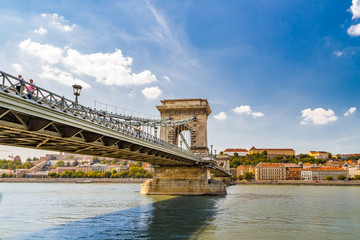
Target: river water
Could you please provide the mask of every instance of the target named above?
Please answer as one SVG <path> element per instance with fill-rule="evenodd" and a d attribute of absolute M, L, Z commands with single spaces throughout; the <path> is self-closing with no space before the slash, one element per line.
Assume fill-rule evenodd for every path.
<path fill-rule="evenodd" d="M 0 239 L 164 239 L 219 239 L 223 240 L 246 239 L 360 239 L 360 187 L 316 186 L 239 185 L 229 187 L 227 196 L 174 197 L 170 196 L 140 196 L 140 184 L 86 184 L 48 183 L 0 183 Z"/>

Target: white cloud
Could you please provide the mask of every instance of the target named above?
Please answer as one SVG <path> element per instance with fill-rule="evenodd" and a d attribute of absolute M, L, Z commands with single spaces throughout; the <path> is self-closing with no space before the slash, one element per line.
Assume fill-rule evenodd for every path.
<path fill-rule="evenodd" d="M 35 28 L 34 33 L 42 34 L 45 34 L 47 31 L 48 30 L 42 27 L 38 28 L 40 29 L 36 29 Z"/>
<path fill-rule="evenodd" d="M 351 11 L 353 15 L 352 19 L 355 19 L 360 18 L 360 0 L 352 0 L 352 6 L 350 7 L 350 11 Z"/>
<path fill-rule="evenodd" d="M 72 74 L 57 68 L 48 66 L 43 66 L 42 68 L 43 72 L 40 74 L 38 75 L 42 78 L 44 78 L 56 81 L 64 85 L 68 86 L 72 86 L 73 84 L 77 84 L 81 85 L 84 89 L 89 88 L 91 88 L 91 86 L 87 83 L 79 79 L 74 78 L 72 75 Z"/>
<path fill-rule="evenodd" d="M 30 39 L 22 41 L 19 45 L 20 49 L 27 53 L 37 57 L 51 65 L 47 67 L 56 67 L 52 65 L 58 64 L 56 66 L 58 70 L 63 69 L 63 71 L 68 73 L 71 72 L 80 75 L 86 75 L 90 77 L 94 77 L 96 81 L 108 85 L 116 85 L 120 86 L 137 85 L 143 85 L 157 81 L 157 77 L 148 70 L 145 70 L 139 73 L 132 72 L 131 67 L 133 61 L 131 57 L 124 57 L 121 50 L 117 49 L 112 53 L 104 53 L 82 54 L 76 50 L 67 47 L 63 49 L 47 44 L 42 44 L 34 42 Z M 44 75 L 48 75 L 47 71 Z M 53 78 L 55 81 L 57 78 Z"/>
<path fill-rule="evenodd" d="M 73 30 L 76 26 L 75 24 L 70 25 L 72 26 L 65 24 L 69 21 L 65 20 L 63 16 L 59 16 L 59 15 L 55 13 L 53 14 L 41 14 L 42 17 L 46 19 L 53 25 L 58 29 L 62 31 L 69 32 Z"/>
<path fill-rule="evenodd" d="M 308 108 L 304 110 L 302 110 L 302 116 L 303 120 L 300 123 L 304 125 L 310 122 L 312 122 L 315 124 L 326 124 L 329 122 L 336 121 L 337 119 L 333 110 L 329 109 L 330 110 L 326 110 L 322 108 L 317 108 L 313 110 L 310 109 L 312 108 Z"/>
<path fill-rule="evenodd" d="M 352 107 L 343 115 L 346 116 L 347 116 L 355 112 L 357 109 L 356 107 Z"/>
<path fill-rule="evenodd" d="M 114 53 L 106 53 L 82 54 L 77 51 L 72 49 L 67 49 L 67 56 L 63 58 L 63 62 L 66 67 L 70 69 L 74 72 L 78 74 L 83 74 L 95 77 L 97 81 L 103 83 L 107 85 L 116 85 L 120 86 L 133 85 L 142 85 L 150 83 L 157 81 L 156 76 L 148 70 L 138 73 L 131 73 L 132 58 L 123 56 L 121 50 L 117 49 Z"/>
<path fill-rule="evenodd" d="M 163 76 L 164 79 L 170 83 L 172 83 L 171 79 L 167 76 Z"/>
<path fill-rule="evenodd" d="M 19 48 L 24 51 L 41 59 L 51 64 L 55 64 L 61 61 L 63 52 L 62 49 L 53 46 L 48 44 L 42 44 L 35 42 L 34 42 L 30 39 L 26 39 L 19 44 Z"/>
<path fill-rule="evenodd" d="M 227 116 L 225 112 L 221 112 L 213 117 L 216 119 L 219 120 L 224 120 L 228 117 Z"/>
<path fill-rule="evenodd" d="M 162 92 L 159 88 L 160 87 L 148 87 L 142 90 L 142 94 L 149 100 L 156 99 L 159 97 Z"/>
<path fill-rule="evenodd" d="M 342 57 L 340 56 L 344 55 L 344 52 L 340 51 L 335 51 L 333 53 L 338 57 Z"/>
<path fill-rule="evenodd" d="M 23 69 L 21 65 L 17 63 L 15 63 L 11 65 L 15 70 L 17 73 L 22 73 Z"/>
<path fill-rule="evenodd" d="M 255 118 L 259 117 L 263 117 L 264 115 L 263 113 L 259 112 L 252 112 L 251 107 L 248 105 L 242 105 L 240 106 L 233 109 L 233 110 L 235 113 L 242 114 L 252 115 Z"/>
<path fill-rule="evenodd" d="M 252 114 L 254 118 L 258 117 L 262 117 L 265 115 L 263 113 L 259 112 L 252 112 Z"/>
<path fill-rule="evenodd" d="M 247 105 L 241 105 L 241 106 L 234 108 L 233 111 L 239 114 L 249 114 L 247 115 L 251 114 L 251 107 Z"/>
<path fill-rule="evenodd" d="M 347 31 L 350 36 L 360 36 L 360 24 L 355 24 L 357 25 L 351 25 L 348 30 L 349 31 Z"/>
<path fill-rule="evenodd" d="M 350 8 L 351 13 L 353 14 L 352 18 L 353 20 L 356 19 L 360 18 L 360 0 L 352 0 L 352 6 Z M 350 36 L 360 36 L 360 24 L 355 24 L 350 26 L 347 31 Z"/>

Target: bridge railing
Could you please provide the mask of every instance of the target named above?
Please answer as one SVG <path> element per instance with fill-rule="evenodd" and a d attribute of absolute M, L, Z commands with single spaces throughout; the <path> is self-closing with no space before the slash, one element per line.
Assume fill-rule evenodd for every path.
<path fill-rule="evenodd" d="M 167 142 L 155 136 L 141 130 L 123 121 L 116 119 L 106 112 L 95 110 L 89 107 L 84 106 L 47 90 L 11 75 L 4 72 L 0 71 L 0 90 L 6 93 L 18 96 L 31 101 L 35 103 L 47 106 L 51 108 L 96 123 L 120 132 L 166 148 L 181 153 L 187 154 L 200 160 L 200 157 L 196 156 L 191 151 L 179 147 L 173 144 Z"/>

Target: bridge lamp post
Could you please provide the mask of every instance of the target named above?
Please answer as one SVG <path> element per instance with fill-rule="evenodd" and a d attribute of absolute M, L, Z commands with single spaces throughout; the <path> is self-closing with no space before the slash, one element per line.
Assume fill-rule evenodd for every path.
<path fill-rule="evenodd" d="M 78 103 L 78 96 L 80 96 L 80 91 L 81 93 L 82 86 L 75 84 L 73 86 L 72 84 L 74 94 L 75 96 L 75 103 Z"/>

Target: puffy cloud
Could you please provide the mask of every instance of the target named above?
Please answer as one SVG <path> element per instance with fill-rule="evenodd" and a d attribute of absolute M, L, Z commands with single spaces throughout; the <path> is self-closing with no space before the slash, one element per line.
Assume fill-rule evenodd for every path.
<path fill-rule="evenodd" d="M 147 70 L 140 73 L 131 73 L 132 58 L 123 56 L 121 50 L 117 49 L 114 53 L 106 53 L 82 54 L 77 51 L 72 49 L 67 49 L 67 56 L 63 58 L 63 62 L 65 66 L 69 68 L 74 72 L 78 74 L 83 74 L 95 77 L 97 81 L 103 83 L 107 85 L 116 85 L 120 86 L 129 85 L 141 85 L 150 83 L 156 81 L 156 76 Z"/>
<path fill-rule="evenodd" d="M 15 70 L 17 73 L 22 73 L 23 69 L 21 65 L 17 63 L 15 63 L 11 65 Z"/>
<path fill-rule="evenodd" d="M 352 6 L 350 8 L 351 13 L 353 14 L 352 18 L 353 20 L 356 19 L 360 18 L 360 0 L 352 0 Z M 360 24 L 354 24 L 356 25 L 351 25 L 348 29 L 348 31 L 347 31 L 350 36 L 360 36 Z"/>
<path fill-rule="evenodd" d="M 264 115 L 263 113 L 259 112 L 252 112 L 251 107 L 248 105 L 242 105 L 240 106 L 233 109 L 233 110 L 235 113 L 242 114 L 252 115 L 255 118 L 259 117 L 263 117 Z"/>
<path fill-rule="evenodd" d="M 239 114 L 251 114 L 251 107 L 247 105 L 241 105 L 241 106 L 234 108 L 233 111 Z"/>
<path fill-rule="evenodd" d="M 45 34 L 47 31 L 48 30 L 42 27 L 38 28 L 40 29 L 36 29 L 35 28 L 34 33 L 42 34 Z"/>
<path fill-rule="evenodd" d="M 326 110 L 322 108 L 317 108 L 313 110 L 310 109 L 312 108 L 308 108 L 304 110 L 302 110 L 302 116 L 303 120 L 300 123 L 304 125 L 310 122 L 312 122 L 315 124 L 326 124 L 329 122 L 336 121 L 337 119 L 333 110 L 329 109 L 330 110 Z"/>
<path fill-rule="evenodd" d="M 148 87 L 142 90 L 142 94 L 149 100 L 156 99 L 159 97 L 162 92 L 159 88 L 160 87 Z"/>
<path fill-rule="evenodd" d="M 357 25 L 351 25 L 348 29 L 348 31 L 347 31 L 350 36 L 360 36 L 360 24 L 355 24 Z"/>
<path fill-rule="evenodd" d="M 344 52 L 340 51 L 335 51 L 333 53 L 338 57 L 342 57 L 340 56 L 344 55 Z"/>
<path fill-rule="evenodd" d="M 343 115 L 346 116 L 347 116 L 355 112 L 357 109 L 356 107 L 352 107 Z"/>
<path fill-rule="evenodd" d="M 34 42 L 30 39 L 26 39 L 19 44 L 19 48 L 24 51 L 41 59 L 46 62 L 51 64 L 55 64 L 61 61 L 63 52 L 63 50 L 61 49 L 48 44 L 42 44 L 35 42 Z"/>
<path fill-rule="evenodd" d="M 351 11 L 353 15 L 352 19 L 355 19 L 360 18 L 360 0 L 352 0 L 352 6 L 350 7 L 350 11 Z"/>
<path fill-rule="evenodd" d="M 86 75 L 90 77 L 94 77 L 96 81 L 108 85 L 116 85 L 120 86 L 137 85 L 143 85 L 157 81 L 157 77 L 148 70 L 145 70 L 139 73 L 133 73 L 131 68 L 132 62 L 132 57 L 124 57 L 121 50 L 117 49 L 112 53 L 104 53 L 82 54 L 76 50 L 69 48 L 63 49 L 47 44 L 42 44 L 34 42 L 30 39 L 22 41 L 19 45 L 20 49 L 47 62 L 48 66 L 42 69 L 47 69 L 48 71 L 43 73 L 42 76 L 49 76 L 49 68 L 60 70 L 68 74 L 72 73 L 80 75 Z M 58 78 L 51 75 L 53 80 L 57 80 Z M 54 67 L 53 64 L 57 64 L 55 69 Z M 58 71 L 50 71 L 53 73 Z"/>
<path fill-rule="evenodd" d="M 219 120 L 224 120 L 228 117 L 227 116 L 225 112 L 221 112 L 213 117 L 216 119 Z"/>
<path fill-rule="evenodd" d="M 62 31 L 69 32 L 73 30 L 76 26 L 75 24 L 70 25 L 72 26 L 65 24 L 67 23 L 67 19 L 66 21 L 63 16 L 59 16 L 59 15 L 55 13 L 53 14 L 41 14 L 41 18 L 42 17 L 46 19 L 53 25 L 58 29 Z"/>
<path fill-rule="evenodd" d="M 74 78 L 71 74 L 60 69 L 53 67 L 47 66 L 43 66 L 42 68 L 43 72 L 39 75 L 41 78 L 44 78 L 56 81 L 64 85 L 68 86 L 72 86 L 73 84 L 77 84 L 81 85 L 84 89 L 89 88 L 91 88 L 91 86 L 87 83 L 79 79 Z"/>

